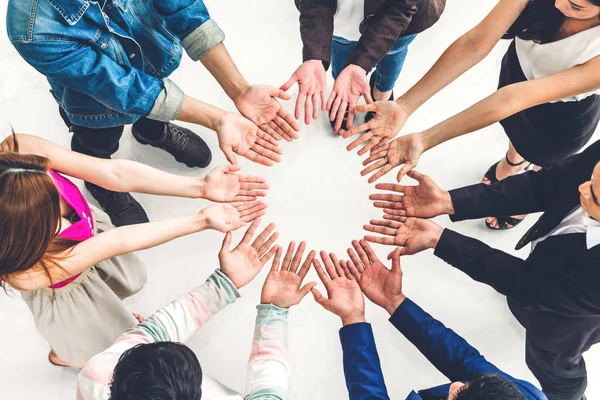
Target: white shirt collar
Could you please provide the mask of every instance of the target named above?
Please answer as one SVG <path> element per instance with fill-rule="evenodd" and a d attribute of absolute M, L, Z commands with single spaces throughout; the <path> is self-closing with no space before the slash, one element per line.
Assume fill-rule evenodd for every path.
<path fill-rule="evenodd" d="M 583 222 L 587 229 L 586 235 L 586 239 L 587 249 L 590 249 L 596 245 L 600 244 L 600 222 L 592 218 L 586 213 L 583 217 Z"/>

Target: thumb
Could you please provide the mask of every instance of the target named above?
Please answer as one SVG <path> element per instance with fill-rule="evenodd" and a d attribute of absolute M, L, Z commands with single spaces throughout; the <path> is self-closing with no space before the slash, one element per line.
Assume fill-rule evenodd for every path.
<path fill-rule="evenodd" d="M 227 232 L 223 241 L 223 242 L 221 250 L 229 252 L 231 247 L 232 240 L 232 236 L 231 232 Z"/>
<path fill-rule="evenodd" d="M 317 284 L 317 282 L 313 282 L 315 281 L 307 283 L 306 283 L 303 287 L 299 289 L 300 298 L 303 299 Z"/>
<path fill-rule="evenodd" d="M 400 170 L 397 175 L 397 182 L 400 182 L 404 176 L 406 174 L 414 168 L 415 164 L 411 162 L 407 162 Z"/>
<path fill-rule="evenodd" d="M 410 178 L 414 179 L 421 183 L 426 177 L 426 175 L 420 173 L 414 170 L 412 170 L 407 173 L 407 174 Z"/>
<path fill-rule="evenodd" d="M 285 91 L 289 90 L 297 81 L 295 73 L 291 78 L 280 87 L 280 90 Z"/>
<path fill-rule="evenodd" d="M 371 103 L 371 104 L 358 105 L 355 107 L 356 111 L 361 112 L 376 112 L 378 107 L 377 106 L 375 103 Z"/>
<path fill-rule="evenodd" d="M 235 164 L 234 165 L 230 165 L 226 166 L 226 168 L 225 172 L 230 173 L 238 172 L 241 168 L 239 165 Z"/>
<path fill-rule="evenodd" d="M 401 249 L 399 246 L 398 248 L 394 250 L 391 254 L 392 266 L 392 272 L 396 272 L 400 270 L 400 259 Z"/>
<path fill-rule="evenodd" d="M 316 302 L 325 308 L 326 308 L 327 299 L 316 289 L 314 287 L 310 290 Z"/>
<path fill-rule="evenodd" d="M 227 159 L 231 164 L 236 165 L 237 165 L 237 160 L 231 146 L 224 146 L 221 148 Z"/>
<path fill-rule="evenodd" d="M 291 99 L 292 96 L 281 89 L 278 89 L 271 87 L 269 91 L 270 96 L 278 98 L 283 100 L 287 100 Z"/>

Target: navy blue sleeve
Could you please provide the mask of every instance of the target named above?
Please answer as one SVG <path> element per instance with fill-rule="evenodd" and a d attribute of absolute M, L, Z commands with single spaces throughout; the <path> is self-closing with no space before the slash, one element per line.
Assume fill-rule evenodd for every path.
<path fill-rule="evenodd" d="M 343 327 L 339 332 L 343 353 L 343 358 L 344 372 L 350 400 L 368 400 L 378 399 L 389 400 L 389 398 L 383 376 L 371 326 L 369 323 L 358 323 Z"/>
<path fill-rule="evenodd" d="M 468 381 L 479 375 L 486 374 L 500 374 L 509 377 L 487 360 L 463 338 L 434 318 L 409 299 L 406 299 L 394 313 L 389 320 L 436 368 L 453 382 L 458 381 Z"/>

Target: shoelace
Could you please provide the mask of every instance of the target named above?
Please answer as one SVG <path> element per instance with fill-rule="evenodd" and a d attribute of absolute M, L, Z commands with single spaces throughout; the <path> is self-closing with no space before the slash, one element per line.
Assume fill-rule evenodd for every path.
<path fill-rule="evenodd" d="M 183 150 L 189 141 L 189 135 L 184 131 L 177 126 L 173 124 L 167 124 L 167 134 L 162 138 L 161 142 L 165 145 L 174 148 L 179 151 L 183 151 Z"/>

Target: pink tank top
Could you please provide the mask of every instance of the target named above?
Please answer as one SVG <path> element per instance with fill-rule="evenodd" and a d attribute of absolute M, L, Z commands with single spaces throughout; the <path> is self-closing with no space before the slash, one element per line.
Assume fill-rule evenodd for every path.
<path fill-rule="evenodd" d="M 79 219 L 66 229 L 59 234 L 59 236 L 68 239 L 79 242 L 86 240 L 94 236 L 94 222 L 90 207 L 86 200 L 75 184 L 51 169 L 50 173 L 55 183 L 59 194 L 65 203 L 71 207 L 77 215 Z M 66 280 L 55 284 L 49 288 L 58 289 L 64 287 L 78 278 L 81 274 L 78 274 Z"/>

